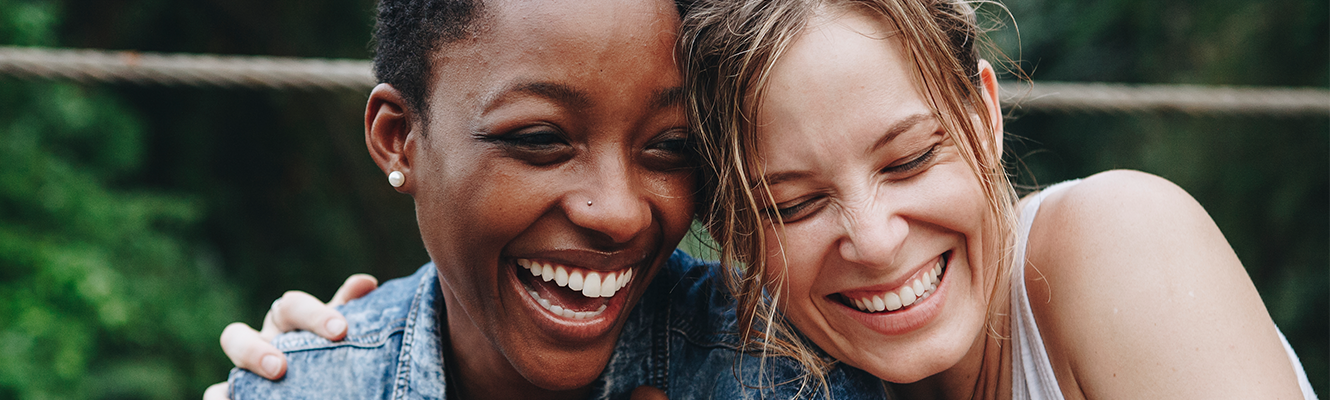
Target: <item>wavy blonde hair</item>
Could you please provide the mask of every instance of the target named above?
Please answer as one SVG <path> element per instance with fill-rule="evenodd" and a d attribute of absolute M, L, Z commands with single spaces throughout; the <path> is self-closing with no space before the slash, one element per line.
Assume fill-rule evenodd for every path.
<path fill-rule="evenodd" d="M 755 119 L 773 66 L 814 16 L 832 6 L 883 17 L 894 27 L 918 73 L 915 78 L 934 114 L 978 178 L 988 201 L 989 229 L 985 229 L 984 254 L 991 255 L 984 282 L 992 282 L 986 329 L 997 338 L 1007 331 L 998 325 L 1007 311 L 1015 213 L 1016 196 L 997 151 L 996 133 L 984 127 L 995 126 L 984 102 L 978 67 L 980 47 L 995 50 L 981 35 L 975 8 L 963 0 L 702 0 L 694 3 L 684 18 L 678 50 L 686 88 L 690 93 L 687 111 L 699 134 L 699 150 L 706 165 L 699 190 L 709 199 L 700 203 L 700 219 L 716 241 L 729 288 L 737 300 L 741 335 L 748 350 L 794 359 L 807 369 L 804 384 L 815 382 L 828 389 L 825 373 L 835 361 L 821 356 L 781 317 L 779 306 L 785 271 L 768 271 L 765 227 L 783 223 L 777 215 L 764 215 L 762 203 L 775 203 L 758 197 L 768 192 L 766 182 L 749 167 L 760 164 Z"/>

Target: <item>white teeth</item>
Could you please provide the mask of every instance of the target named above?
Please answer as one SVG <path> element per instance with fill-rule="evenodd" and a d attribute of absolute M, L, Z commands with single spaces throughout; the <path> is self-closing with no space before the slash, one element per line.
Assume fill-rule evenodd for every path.
<path fill-rule="evenodd" d="M 912 287 L 910 286 L 905 286 L 899 290 L 899 295 L 901 298 L 903 306 L 908 306 L 912 304 L 916 301 L 917 297 Z"/>
<path fill-rule="evenodd" d="M 537 302 L 542 307 L 554 314 L 564 318 L 573 319 L 587 319 L 596 317 L 603 313 L 608 307 L 604 304 L 600 305 L 598 309 L 594 311 L 576 311 L 552 304 L 548 299 L 542 299 L 536 291 L 527 291 Z"/>
<path fill-rule="evenodd" d="M 584 296 L 592 298 L 600 297 L 601 291 L 601 282 L 600 275 L 595 272 L 589 272 L 586 276 L 583 286 L 582 292 Z"/>
<path fill-rule="evenodd" d="M 573 271 L 569 274 L 570 276 L 569 281 L 567 287 L 575 291 L 582 291 L 584 286 L 584 281 L 582 273 L 579 271 Z"/>
<path fill-rule="evenodd" d="M 926 270 L 923 274 L 896 290 L 872 297 L 849 299 L 853 306 L 862 311 L 869 312 L 894 311 L 911 305 L 930 296 L 937 290 L 946 267 L 946 260 L 940 257 L 933 268 Z"/>
<path fill-rule="evenodd" d="M 556 284 L 562 287 L 567 286 L 569 279 L 569 274 L 563 266 L 559 266 L 554 273 L 554 280 Z"/>
<path fill-rule="evenodd" d="M 631 282 L 633 275 L 633 269 L 627 269 L 616 272 L 587 271 L 555 264 L 549 264 L 523 259 L 517 259 L 516 264 L 529 270 L 533 275 L 547 282 L 552 281 L 557 285 L 580 293 L 587 297 L 593 298 L 612 297 Z M 590 284 L 592 274 L 596 277 L 595 285 Z"/>
<path fill-rule="evenodd" d="M 886 311 L 894 311 L 899 309 L 903 307 L 900 297 L 896 293 L 890 292 L 884 295 L 884 302 L 886 306 Z"/>
<path fill-rule="evenodd" d="M 554 278 L 554 272 L 552 268 L 549 264 L 544 264 L 541 268 L 541 274 L 543 281 L 548 282 Z"/>
<path fill-rule="evenodd" d="M 611 273 L 606 274 L 602 281 L 601 294 L 600 292 L 601 297 L 612 297 L 619 288 L 618 282 L 616 274 L 611 272 Z"/>
<path fill-rule="evenodd" d="M 878 296 L 874 296 L 872 299 L 872 309 L 875 311 L 880 311 L 885 309 L 885 305 L 883 300 Z"/>

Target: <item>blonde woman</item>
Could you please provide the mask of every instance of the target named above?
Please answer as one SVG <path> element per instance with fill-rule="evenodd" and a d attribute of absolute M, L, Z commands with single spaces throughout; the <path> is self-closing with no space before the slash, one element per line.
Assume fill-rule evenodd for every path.
<path fill-rule="evenodd" d="M 1245 270 L 1209 216 L 1186 192 L 1162 178 L 1139 172 L 1113 171 L 1053 186 L 1018 202 L 1002 166 L 1002 123 L 994 68 L 977 55 L 978 28 L 972 6 L 951 0 L 818 1 L 814 0 L 700 1 L 685 18 L 680 48 L 693 121 L 699 122 L 704 154 L 716 171 L 702 185 L 717 194 L 704 217 L 730 269 L 747 337 L 775 351 L 809 361 L 810 371 L 820 371 L 819 351 L 895 384 L 897 392 L 911 399 L 1029 398 L 1314 398 L 1296 357 L 1273 323 Z M 812 351 L 784 326 L 788 322 L 817 346 Z"/>

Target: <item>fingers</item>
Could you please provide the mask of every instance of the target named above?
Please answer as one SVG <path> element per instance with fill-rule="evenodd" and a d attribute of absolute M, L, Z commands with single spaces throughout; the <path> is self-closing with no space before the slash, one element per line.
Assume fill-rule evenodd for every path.
<path fill-rule="evenodd" d="M 336 341 L 344 338 L 347 326 L 345 318 L 338 312 L 330 306 L 323 303 L 313 296 L 301 291 L 288 291 L 281 298 L 274 302 L 265 319 L 261 335 L 269 341 L 278 334 L 294 330 L 306 330 L 330 340 Z"/>
<path fill-rule="evenodd" d="M 668 400 L 666 393 L 655 387 L 644 385 L 634 389 L 630 396 L 630 400 Z"/>
<path fill-rule="evenodd" d="M 237 367 L 248 370 L 270 380 L 280 379 L 284 374 L 286 367 L 286 357 L 249 326 L 243 323 L 236 322 L 229 325 L 223 331 L 220 341 L 223 349 L 226 354 Z"/>
<path fill-rule="evenodd" d="M 343 285 L 339 288 L 328 304 L 330 306 L 337 306 L 342 305 L 351 300 L 357 299 L 376 289 L 378 285 L 377 279 L 370 275 L 366 274 L 354 274 L 347 278 Z"/>
<path fill-rule="evenodd" d="M 203 400 L 231 400 L 228 396 L 229 392 L 229 382 L 221 382 L 209 386 L 205 391 L 203 395 Z"/>

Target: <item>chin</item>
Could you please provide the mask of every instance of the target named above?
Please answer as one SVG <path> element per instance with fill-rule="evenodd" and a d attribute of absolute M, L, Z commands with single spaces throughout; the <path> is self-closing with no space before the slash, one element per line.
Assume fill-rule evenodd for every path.
<path fill-rule="evenodd" d="M 940 349 L 929 353 L 945 352 L 950 354 L 932 357 L 918 356 L 903 360 L 899 357 L 892 357 L 891 361 L 877 362 L 872 363 L 873 365 L 855 366 L 868 372 L 876 377 L 885 381 L 900 384 L 909 384 L 918 382 L 930 377 L 941 373 L 959 363 L 965 354 L 964 350 L 958 351 L 951 349 Z"/>

